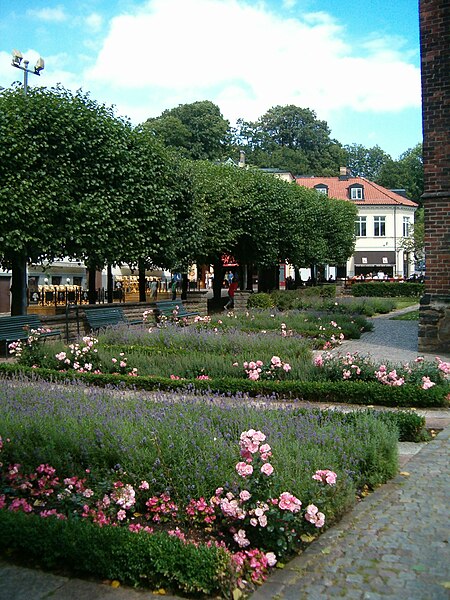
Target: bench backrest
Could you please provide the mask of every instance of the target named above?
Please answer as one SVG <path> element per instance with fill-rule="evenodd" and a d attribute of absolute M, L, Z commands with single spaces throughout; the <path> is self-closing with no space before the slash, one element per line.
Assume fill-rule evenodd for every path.
<path fill-rule="evenodd" d="M 126 321 L 122 308 L 108 307 L 110 308 L 96 309 L 89 309 L 85 310 L 86 318 L 90 327 L 94 329 L 111 325 L 116 325 Z"/>
<path fill-rule="evenodd" d="M 32 314 L 30 315 L 25 315 L 4 317 L 0 317 L 0 340 L 13 339 L 22 339 L 27 338 L 31 329 L 37 329 L 43 326 L 40 319 L 37 315 Z"/>
<path fill-rule="evenodd" d="M 157 310 L 163 313 L 170 313 L 177 309 L 177 306 L 180 312 L 185 311 L 185 307 L 183 305 L 182 301 L 172 301 L 166 300 L 168 301 L 164 301 L 156 302 L 156 306 Z"/>

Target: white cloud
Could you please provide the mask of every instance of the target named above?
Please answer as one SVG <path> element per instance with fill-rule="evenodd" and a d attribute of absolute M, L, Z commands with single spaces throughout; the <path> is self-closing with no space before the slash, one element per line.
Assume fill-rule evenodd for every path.
<path fill-rule="evenodd" d="M 286 14 L 271 12 L 261 3 L 250 4 L 237 0 L 150 0 L 138 13 L 119 16 L 113 19 L 94 66 L 84 74 L 90 88 L 111 86 L 119 106 L 129 107 L 131 118 L 144 110 L 147 116 L 156 116 L 166 108 L 197 100 L 209 99 L 218 104 L 225 117 L 233 121 L 237 118 L 256 119 L 272 106 L 291 104 L 313 108 L 321 118 L 327 118 L 333 111 L 352 110 L 390 111 L 420 105 L 420 70 L 405 60 L 401 44 L 379 37 L 368 39 L 366 46 L 352 47 L 344 27 L 328 14 L 323 12 L 310 13 L 296 18 L 286 18 Z M 132 107 L 128 99 L 134 95 L 145 96 L 149 101 L 140 109 L 135 103 Z"/>
<path fill-rule="evenodd" d="M 26 15 L 39 20 L 50 22 L 61 22 L 65 21 L 68 17 L 65 12 L 63 7 L 59 6 L 53 8 L 47 7 L 40 9 L 30 9 L 26 11 Z"/>

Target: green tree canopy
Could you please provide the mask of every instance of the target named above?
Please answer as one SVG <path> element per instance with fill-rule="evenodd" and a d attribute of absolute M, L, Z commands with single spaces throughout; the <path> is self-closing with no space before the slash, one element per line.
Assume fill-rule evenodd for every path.
<path fill-rule="evenodd" d="M 342 164 L 345 157 L 345 153 L 342 147 L 337 141 L 330 138 L 330 130 L 326 122 L 318 119 L 315 112 L 307 108 L 301 108 L 294 105 L 272 107 L 255 122 L 247 122 L 241 119 L 237 122 L 236 135 L 237 142 L 245 148 L 249 161 L 253 165 L 264 168 L 271 167 L 289 170 L 295 174 L 320 175 L 334 175 Z"/>
<path fill-rule="evenodd" d="M 364 177 L 369 180 L 374 181 L 379 177 L 381 170 L 386 163 L 393 159 L 377 145 L 371 148 L 367 148 L 360 144 L 354 144 L 343 146 L 347 154 L 346 165 L 351 171 L 352 175 L 356 177 Z"/>
<path fill-rule="evenodd" d="M 422 205 L 421 197 L 424 190 L 424 180 L 422 144 L 420 143 L 401 154 L 397 161 L 391 160 L 386 161 L 382 167 L 375 182 L 389 189 L 405 189 L 408 197 Z"/>
<path fill-rule="evenodd" d="M 200 101 L 189 104 L 184 104 L 172 109 L 165 110 L 160 117 L 148 119 L 144 124 L 144 128 L 148 128 L 152 132 L 167 146 L 176 149 L 182 156 L 195 160 L 217 160 L 221 159 L 229 142 L 230 130 L 229 122 L 223 118 L 218 106 L 209 101 Z"/>

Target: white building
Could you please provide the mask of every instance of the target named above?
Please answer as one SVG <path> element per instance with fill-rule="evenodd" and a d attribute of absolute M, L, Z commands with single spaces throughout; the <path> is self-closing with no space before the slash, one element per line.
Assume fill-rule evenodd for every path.
<path fill-rule="evenodd" d="M 410 228 L 414 223 L 414 214 L 417 208 L 417 204 L 404 196 L 402 190 L 392 191 L 361 177 L 352 177 L 345 168 L 341 168 L 340 177 L 296 177 L 297 184 L 317 191 L 329 197 L 347 200 L 357 205 L 358 213 L 355 225 L 356 243 L 354 254 L 347 262 L 344 274 L 342 265 L 337 271 L 337 277 L 352 277 L 356 275 L 376 275 L 381 272 L 389 277 L 406 277 L 414 271 L 414 257 L 407 254 L 401 247 L 401 241 L 411 233 Z"/>

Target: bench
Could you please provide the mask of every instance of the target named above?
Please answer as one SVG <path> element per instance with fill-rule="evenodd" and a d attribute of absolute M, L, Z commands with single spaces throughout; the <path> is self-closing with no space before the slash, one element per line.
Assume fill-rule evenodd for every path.
<path fill-rule="evenodd" d="M 176 319 L 180 319 L 187 318 L 193 316 L 199 316 L 199 312 L 191 312 L 186 309 L 181 301 L 175 300 L 173 301 L 169 300 L 164 301 L 155 302 L 156 306 L 154 310 L 154 314 L 157 322 L 160 321 L 162 316 L 169 318 Z"/>
<path fill-rule="evenodd" d="M 0 317 L 0 341 L 5 343 L 5 356 L 8 356 L 8 344 L 15 341 L 28 339 L 31 329 L 36 330 L 40 328 L 46 328 L 42 323 L 38 315 L 32 314 L 26 315 Z M 40 337 L 45 338 L 53 336 L 61 336 L 61 331 L 56 330 L 41 333 Z"/>
<path fill-rule="evenodd" d="M 106 307 L 108 308 L 88 309 L 85 310 L 85 315 L 90 328 L 90 330 L 98 330 L 104 328 L 121 324 L 126 324 L 131 325 L 143 323 L 143 319 L 128 320 L 123 312 L 122 308 L 116 307 Z"/>

